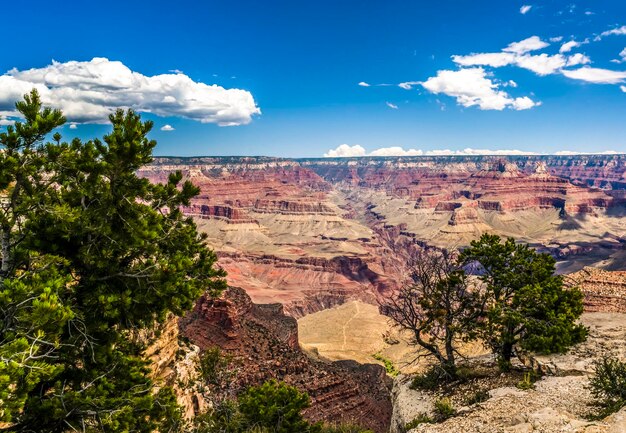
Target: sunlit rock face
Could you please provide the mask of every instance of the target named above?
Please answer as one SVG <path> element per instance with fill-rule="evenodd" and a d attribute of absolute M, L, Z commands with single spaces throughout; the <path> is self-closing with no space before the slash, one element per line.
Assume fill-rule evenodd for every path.
<path fill-rule="evenodd" d="M 165 182 L 169 174 L 178 169 L 202 191 L 184 211 L 195 219 L 200 230 L 208 235 L 208 244 L 218 253 L 220 265 L 227 270 L 229 284 L 245 289 L 256 303 L 282 302 L 288 314 L 298 317 L 353 300 L 373 303 L 403 282 L 407 260 L 414 248 L 426 247 L 449 248 L 463 247 L 486 232 L 515 237 L 555 256 L 559 261 L 558 272 L 569 273 L 590 266 L 612 269 L 626 268 L 626 157 L 618 155 L 597 156 L 433 157 L 338 158 L 292 160 L 264 157 L 234 157 L 156 158 L 152 164 L 141 169 L 138 174 L 155 182 Z"/>

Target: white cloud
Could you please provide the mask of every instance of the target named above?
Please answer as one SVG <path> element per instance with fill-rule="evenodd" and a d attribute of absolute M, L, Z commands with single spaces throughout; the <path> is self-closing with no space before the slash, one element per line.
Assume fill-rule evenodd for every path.
<path fill-rule="evenodd" d="M 369 83 L 362 81 L 358 83 L 359 86 L 364 87 L 370 87 L 371 85 Z"/>
<path fill-rule="evenodd" d="M 451 150 L 447 149 L 439 150 L 432 150 L 425 152 L 426 155 L 441 156 L 458 156 L 489 155 L 536 155 L 537 153 L 533 152 L 517 150 L 500 150 L 480 149 L 466 148 L 462 150 Z"/>
<path fill-rule="evenodd" d="M 336 157 L 389 156 L 470 156 L 492 155 L 495 156 L 518 155 L 541 155 L 547 153 L 543 153 L 513 149 L 482 149 L 466 148 L 461 150 L 441 149 L 430 150 L 424 151 L 420 149 L 410 149 L 406 150 L 402 147 L 396 146 L 380 148 L 368 153 L 359 145 L 351 146 L 344 144 L 334 149 L 329 150 L 323 157 Z M 617 154 L 618 152 L 610 150 L 595 153 L 591 153 L 575 151 L 564 150 L 553 153 L 555 155 L 573 155 L 596 154 L 607 154 L 605 155 Z"/>
<path fill-rule="evenodd" d="M 386 104 L 389 108 L 397 110 L 399 107 L 397 105 L 390 102 L 386 102 Z"/>
<path fill-rule="evenodd" d="M 601 39 L 601 37 L 604 37 L 612 35 L 626 35 L 626 25 L 619 27 L 606 31 L 603 32 L 598 36 L 594 39 L 597 41 Z"/>
<path fill-rule="evenodd" d="M 623 82 L 626 78 L 626 71 L 616 71 L 586 66 L 575 70 L 563 70 L 562 74 L 569 78 L 599 84 L 617 84 Z"/>
<path fill-rule="evenodd" d="M 77 129 L 77 124 L 75 123 L 70 123 L 69 126 L 70 129 Z"/>
<path fill-rule="evenodd" d="M 410 90 L 416 85 L 421 84 L 421 82 L 417 81 L 411 81 L 407 82 L 403 82 L 398 84 L 398 86 L 406 90 Z"/>
<path fill-rule="evenodd" d="M 552 74 L 558 71 L 566 65 L 567 61 L 566 57 L 560 54 L 550 55 L 543 53 L 538 55 L 527 55 L 519 56 L 516 60 L 516 65 L 522 68 L 527 69 L 541 76 Z"/>
<path fill-rule="evenodd" d="M 172 125 L 167 124 L 160 128 L 161 131 L 173 131 L 176 129 L 171 126 Z"/>
<path fill-rule="evenodd" d="M 620 59 L 616 59 L 612 60 L 611 61 L 615 63 L 621 63 L 626 62 L 626 48 L 625 48 L 619 53 Z"/>
<path fill-rule="evenodd" d="M 479 65 L 495 67 L 500 67 L 512 64 L 516 61 L 516 55 L 512 53 L 502 52 L 497 52 L 495 53 L 473 53 L 465 56 L 455 55 L 452 56 L 453 61 L 458 64 L 464 66 L 475 66 Z"/>
<path fill-rule="evenodd" d="M 610 155 L 619 154 L 619 152 L 611 150 L 603 151 L 595 153 L 596 152 L 586 152 L 574 151 L 564 150 L 562 151 L 558 151 L 553 154 L 556 155 L 562 156 L 579 155 Z"/>
<path fill-rule="evenodd" d="M 518 87 L 518 84 L 513 80 L 509 80 L 507 83 L 507 85 L 511 87 L 516 88 Z"/>
<path fill-rule="evenodd" d="M 521 41 L 512 43 L 502 50 L 502 51 L 515 53 L 520 55 L 525 53 L 542 49 L 550 45 L 549 43 L 543 41 L 537 36 L 533 36 L 528 38 Z"/>
<path fill-rule="evenodd" d="M 520 9 L 520 13 L 524 15 L 529 12 L 532 8 L 532 5 L 522 5 Z"/>
<path fill-rule="evenodd" d="M 368 156 L 418 156 L 423 155 L 423 151 L 416 149 L 410 149 L 406 150 L 401 147 L 397 146 L 391 146 L 393 147 L 381 148 L 377 149 L 369 153 Z"/>
<path fill-rule="evenodd" d="M 626 86 L 622 85 L 620 85 L 620 89 L 621 91 L 626 93 Z"/>
<path fill-rule="evenodd" d="M 346 157 L 365 156 L 366 152 L 362 146 L 358 145 L 349 146 L 348 144 L 342 144 L 335 149 L 331 149 L 326 153 L 324 153 L 324 157 Z"/>
<path fill-rule="evenodd" d="M 513 98 L 507 93 L 498 89 L 498 85 L 493 82 L 488 78 L 484 68 L 475 68 L 461 69 L 457 71 L 445 70 L 438 71 L 437 76 L 430 78 L 421 85 L 434 94 L 442 93 L 456 98 L 457 103 L 465 107 L 477 106 L 483 110 L 502 110 L 505 108 L 510 108 L 518 110 L 524 110 L 539 105 L 527 97 L 519 98 Z"/>
<path fill-rule="evenodd" d="M 527 69 L 541 76 L 557 73 L 563 68 L 567 66 L 572 66 L 590 63 L 589 57 L 579 53 L 569 56 L 561 54 L 549 55 L 545 53 L 537 54 L 529 54 L 530 52 L 547 47 L 549 44 L 543 42 L 538 36 L 533 36 L 522 41 L 512 43 L 501 52 L 483 53 L 473 53 L 469 55 L 453 55 L 452 58 L 455 63 L 462 66 L 481 66 L 500 67 L 512 65 Z M 586 42 L 577 43 L 576 44 L 581 45 Z M 566 50 L 571 50 L 571 47 Z"/>
<path fill-rule="evenodd" d="M 567 61 L 567 66 L 573 66 L 591 63 L 591 59 L 587 56 L 583 54 L 579 53 L 576 53 L 568 58 Z"/>
<path fill-rule="evenodd" d="M 250 123 L 253 116 L 261 113 L 249 91 L 238 89 L 226 89 L 220 86 L 196 82 L 182 73 L 147 76 L 131 70 L 120 61 L 111 61 L 105 58 L 94 58 L 90 61 L 71 61 L 63 63 L 54 61 L 46 67 L 20 71 L 12 69 L 0 77 L 0 109 L 12 109 L 16 100 L 33 88 L 38 88 L 44 103 L 61 109 L 69 120 L 79 123 L 107 123 L 109 114 L 116 108 L 132 108 L 141 112 L 148 112 L 165 117 L 173 116 L 186 118 L 204 123 L 215 123 L 221 126 L 230 126 Z"/>
<path fill-rule="evenodd" d="M 556 36 L 558 37 L 553 37 L 549 38 L 549 41 L 553 43 L 559 42 L 563 40 L 563 37 L 561 36 Z"/>
<path fill-rule="evenodd" d="M 565 43 L 560 47 L 559 52 L 562 53 L 570 52 L 572 49 L 581 46 L 581 43 L 574 40 Z"/>

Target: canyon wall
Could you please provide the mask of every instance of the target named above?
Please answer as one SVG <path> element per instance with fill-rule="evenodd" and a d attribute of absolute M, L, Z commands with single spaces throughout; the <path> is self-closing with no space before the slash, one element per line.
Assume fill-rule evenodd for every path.
<path fill-rule="evenodd" d="M 237 369 L 223 389 L 214 388 L 213 397 L 232 397 L 250 386 L 259 385 L 270 379 L 278 379 L 308 393 L 311 398 L 311 407 L 305 411 L 305 416 L 312 421 L 323 421 L 331 423 L 354 423 L 381 433 L 386 431 L 391 415 L 391 406 L 389 391 L 391 384 L 382 366 L 368 364 L 362 365 L 352 361 L 332 362 L 313 359 L 302 352 L 299 347 L 297 322 L 291 317 L 284 315 L 281 304 L 254 304 L 244 290 L 231 287 L 221 299 L 202 298 L 191 312 L 180 321 L 181 332 L 189 341 L 203 350 L 218 346 L 223 354 L 231 357 L 230 363 Z"/>
<path fill-rule="evenodd" d="M 141 169 L 139 174 L 155 182 L 163 182 L 171 172 L 179 170 L 202 191 L 184 211 L 195 219 L 200 230 L 208 235 L 208 245 L 217 252 L 220 264 L 228 273 L 228 283 L 246 290 L 256 303 L 282 302 L 288 314 L 298 317 L 352 300 L 372 303 L 402 283 L 406 263 L 415 247 L 461 248 L 485 232 L 514 237 L 554 256 L 559 260 L 559 272 L 570 273 L 591 265 L 611 270 L 626 268 L 626 155 L 578 155 L 573 156 L 534 156 L 392 157 L 289 159 L 262 157 L 230 157 L 156 158 L 152 164 Z"/>

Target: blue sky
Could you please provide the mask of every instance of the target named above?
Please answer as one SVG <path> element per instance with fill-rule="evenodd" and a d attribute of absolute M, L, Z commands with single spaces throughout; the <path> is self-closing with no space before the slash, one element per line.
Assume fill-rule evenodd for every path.
<path fill-rule="evenodd" d="M 63 107 L 72 123 L 63 128 L 65 137 L 90 137 L 106 133 L 106 113 L 115 105 L 135 107 L 155 122 L 156 153 L 163 155 L 266 155 L 317 158 L 342 145 L 344 154 L 395 153 L 413 149 L 413 153 L 466 149 L 515 150 L 543 153 L 563 151 L 596 152 L 611 150 L 626 153 L 626 51 L 626 2 L 620 1 L 393 1 L 151 1 L 55 2 L 35 0 L 5 4 L 0 35 L 5 44 L 0 66 L 0 124 L 12 121 L 11 102 L 29 86 L 37 85 L 50 102 Z"/>

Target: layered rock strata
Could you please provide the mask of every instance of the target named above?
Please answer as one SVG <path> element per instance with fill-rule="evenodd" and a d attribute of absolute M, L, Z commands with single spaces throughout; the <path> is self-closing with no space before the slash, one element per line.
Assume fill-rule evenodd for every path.
<path fill-rule="evenodd" d="M 383 368 L 377 365 L 362 365 L 352 361 L 332 362 L 311 359 L 300 350 L 298 343 L 298 329 L 296 320 L 283 314 L 281 304 L 254 304 L 244 290 L 231 287 L 221 299 L 212 299 L 204 296 L 196 305 L 193 311 L 180 321 L 182 334 L 202 350 L 218 346 L 223 353 L 232 356 L 232 364 L 237 366 L 236 371 L 224 392 L 231 396 L 252 385 L 258 385 L 270 379 L 278 379 L 307 392 L 311 396 L 312 406 L 304 413 L 311 421 L 324 421 L 333 423 L 346 422 L 355 423 L 382 433 L 388 428 L 391 411 L 389 394 L 389 382 Z"/>
<path fill-rule="evenodd" d="M 179 170 L 202 191 L 184 211 L 196 219 L 199 229 L 208 235 L 208 245 L 217 251 L 220 265 L 228 271 L 230 284 L 244 288 L 257 303 L 282 302 L 289 314 L 298 317 L 352 300 L 372 303 L 400 284 L 413 247 L 461 248 L 485 232 L 514 237 L 556 257 L 559 262 L 559 272 L 569 273 L 590 265 L 614 270 L 626 268 L 626 156 L 622 155 L 572 156 L 335 158 L 294 160 L 264 157 L 230 157 L 156 158 L 154 163 L 141 169 L 138 174 L 156 182 L 165 181 L 170 173 Z"/>

